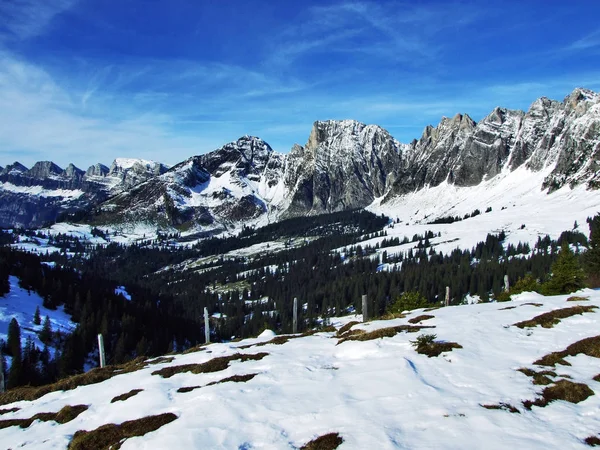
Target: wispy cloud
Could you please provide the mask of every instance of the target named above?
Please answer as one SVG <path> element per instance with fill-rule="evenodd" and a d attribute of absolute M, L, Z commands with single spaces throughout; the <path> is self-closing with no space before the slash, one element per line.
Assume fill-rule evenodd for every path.
<path fill-rule="evenodd" d="M 0 2 L 0 38 L 4 40 L 9 39 L 14 39 L 23 40 L 38 36 L 44 33 L 54 17 L 59 14 L 71 8 L 76 4 L 78 0 L 9 0 Z"/>
<path fill-rule="evenodd" d="M 334 54 L 367 55 L 371 61 L 388 62 L 401 62 L 413 67 L 434 61 L 445 45 L 438 37 L 447 28 L 460 28 L 472 23 L 479 14 L 479 10 L 471 10 L 455 4 L 438 4 L 435 8 L 407 3 L 390 2 L 344 1 L 328 5 L 311 7 L 300 22 L 285 29 L 278 38 L 268 62 L 279 66 L 292 65 L 299 58 L 319 52 Z"/>
<path fill-rule="evenodd" d="M 569 45 L 565 47 L 565 50 L 570 51 L 586 51 L 591 49 L 600 47 L 600 29 L 598 29 L 593 32 L 573 42 Z"/>

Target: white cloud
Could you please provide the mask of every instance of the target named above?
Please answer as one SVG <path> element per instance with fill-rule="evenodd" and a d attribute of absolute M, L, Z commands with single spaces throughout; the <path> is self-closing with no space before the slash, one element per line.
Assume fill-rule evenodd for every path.
<path fill-rule="evenodd" d="M 0 34 L 0 38 L 25 40 L 43 34 L 55 16 L 71 8 L 76 4 L 78 0 L 9 0 L 0 2 Z"/>

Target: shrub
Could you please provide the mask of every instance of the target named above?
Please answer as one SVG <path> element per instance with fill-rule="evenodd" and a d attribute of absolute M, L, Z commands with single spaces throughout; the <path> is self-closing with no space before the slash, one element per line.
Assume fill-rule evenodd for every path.
<path fill-rule="evenodd" d="M 399 314 L 407 310 L 412 310 L 420 308 L 426 308 L 429 304 L 426 298 L 418 292 L 404 292 L 393 304 L 389 306 L 387 312 L 394 314 Z"/>

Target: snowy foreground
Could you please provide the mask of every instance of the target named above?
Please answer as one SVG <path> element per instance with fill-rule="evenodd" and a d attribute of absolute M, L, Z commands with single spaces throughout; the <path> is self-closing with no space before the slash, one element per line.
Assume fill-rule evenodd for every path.
<path fill-rule="evenodd" d="M 39 412 L 56 412 L 66 405 L 89 404 L 89 409 L 70 422 L 63 424 L 36 421 L 26 430 L 15 426 L 0 430 L 0 448 L 65 449 L 76 430 L 92 430 L 100 426 L 167 412 L 174 413 L 179 418 L 153 432 L 126 440 L 121 449 L 294 449 L 325 433 L 338 432 L 344 441 L 339 449 L 556 449 L 589 448 L 582 440 L 600 433 L 600 383 L 592 379 L 600 373 L 600 360 L 582 354 L 565 358 L 572 366 L 539 367 L 532 364 L 537 359 L 587 337 L 600 335 L 600 310 L 566 318 L 552 328 L 519 328 L 512 325 L 552 310 L 576 306 L 600 306 L 600 293 L 586 289 L 576 295 L 590 298 L 586 301 L 566 301 L 569 296 L 544 297 L 526 292 L 511 302 L 448 307 L 425 313 L 435 317 L 420 323 L 436 327 L 419 332 L 437 334 L 437 339 L 459 343 L 464 347 L 431 358 L 417 353 L 408 340 L 414 340 L 419 333 L 401 333 L 376 340 L 338 342 L 335 332 L 325 332 L 284 342 L 282 345 L 247 346 L 274 338 L 268 330 L 258 338 L 235 343 L 213 344 L 196 352 L 174 356 L 174 361 L 151 365 L 136 372 L 119 375 L 101 383 L 49 394 L 32 402 L 17 402 L 0 408 L 22 408 L 15 412 L 1 414 L 0 420 L 30 417 Z M 544 389 L 516 369 L 523 368 L 550 369 L 558 373 L 553 382 L 568 376 L 570 381 L 587 384 L 596 394 L 577 404 L 558 400 L 543 407 L 523 408 L 522 400 L 534 400 Z M 166 367 L 198 363 L 237 353 L 247 354 L 268 353 L 262 360 L 232 361 L 227 369 L 211 373 L 179 373 L 167 378 L 151 373 Z M 424 311 L 416 310 L 405 318 L 354 325 L 367 331 L 404 324 Z M 257 376 L 246 382 L 228 382 L 207 386 L 211 382 L 249 373 Z M 521 413 L 486 409 L 480 405 L 506 403 L 517 407 Z M 112 398 L 135 389 L 144 390 L 127 400 L 111 403 Z M 333 323 L 337 328 L 357 317 L 346 317 Z M 186 393 L 176 392 L 180 387 L 202 386 Z"/>

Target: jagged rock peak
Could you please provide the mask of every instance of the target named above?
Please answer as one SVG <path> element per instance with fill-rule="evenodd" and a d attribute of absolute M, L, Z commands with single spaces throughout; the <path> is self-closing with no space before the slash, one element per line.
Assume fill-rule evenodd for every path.
<path fill-rule="evenodd" d="M 255 136 L 245 135 L 237 140 L 224 145 L 221 149 L 228 151 L 233 150 L 240 153 L 245 159 L 251 160 L 257 154 L 262 153 L 271 154 L 273 151 L 269 144 L 260 138 Z"/>
<path fill-rule="evenodd" d="M 600 94 L 594 92 L 588 89 L 582 88 L 576 88 L 573 92 L 566 97 L 563 102 L 567 114 L 574 113 L 578 116 L 585 114 L 593 105 L 600 103 Z"/>
<path fill-rule="evenodd" d="M 33 178 L 39 179 L 43 179 L 48 178 L 54 176 L 58 176 L 63 173 L 63 169 L 51 161 L 40 161 L 35 163 L 31 169 L 27 171 L 27 175 Z"/>
<path fill-rule="evenodd" d="M 96 164 L 91 166 L 87 169 L 86 174 L 87 177 L 95 176 L 99 176 L 104 177 L 108 174 L 110 170 L 109 167 L 105 166 L 104 164 L 98 163 Z"/>
<path fill-rule="evenodd" d="M 64 169 L 63 175 L 69 178 L 74 178 L 83 176 L 85 173 L 84 171 L 76 167 L 74 164 L 70 163 L 65 170 Z"/>
<path fill-rule="evenodd" d="M 4 169 L 3 168 L 2 174 L 20 174 L 25 172 L 29 170 L 27 167 L 17 161 L 16 161 L 12 164 L 7 165 Z"/>

